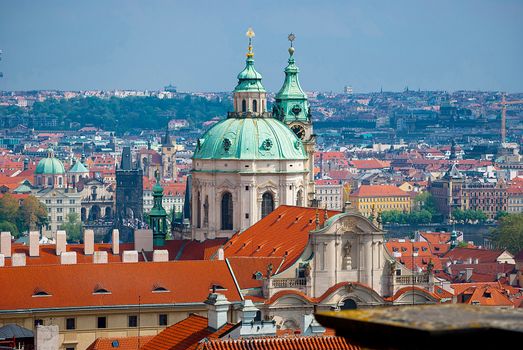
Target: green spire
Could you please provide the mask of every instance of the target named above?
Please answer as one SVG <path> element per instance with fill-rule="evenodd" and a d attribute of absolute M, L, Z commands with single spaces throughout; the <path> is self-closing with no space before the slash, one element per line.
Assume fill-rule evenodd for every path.
<path fill-rule="evenodd" d="M 295 50 L 293 46 L 293 42 L 295 38 L 294 34 L 289 34 L 289 41 L 291 42 L 291 46 L 288 51 L 290 56 L 288 60 L 288 64 L 285 70 L 285 80 L 283 85 L 275 97 L 275 105 L 273 111 L 275 117 L 285 122 L 300 121 L 306 122 L 310 121 L 310 107 L 305 93 L 300 86 L 298 75 L 299 69 L 295 64 L 294 54 Z"/>
<path fill-rule="evenodd" d="M 252 39 L 255 35 L 250 27 L 246 34 L 249 39 L 249 43 L 245 68 L 237 75 L 238 83 L 233 92 L 250 92 L 252 91 L 265 92 L 265 88 L 263 86 L 261 82 L 262 78 L 261 74 L 257 72 L 254 66 L 254 54 L 252 50 Z"/>
<path fill-rule="evenodd" d="M 161 246 L 165 245 L 165 240 L 167 233 L 167 213 L 163 207 L 162 203 L 163 197 L 163 189 L 160 183 L 160 179 L 159 172 L 155 171 L 156 182 L 152 189 L 153 191 L 153 207 L 149 213 L 150 225 L 153 231 L 153 244 L 156 246 Z"/>

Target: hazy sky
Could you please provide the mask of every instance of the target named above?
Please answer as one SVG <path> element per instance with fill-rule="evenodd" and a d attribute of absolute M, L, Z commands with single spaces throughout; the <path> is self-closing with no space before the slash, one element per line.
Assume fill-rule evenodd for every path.
<path fill-rule="evenodd" d="M 0 69 L 5 75 L 0 80 L 0 90 L 31 89 L 159 89 L 171 82 L 184 91 L 230 91 L 235 87 L 237 73 L 243 68 L 247 43 L 245 31 L 251 25 L 256 33 L 254 44 L 256 65 L 268 90 L 277 91 L 281 85 L 287 58 L 287 34 L 292 31 L 296 34 L 296 61 L 301 70 L 301 85 L 307 90 L 340 91 L 344 85 L 352 85 L 355 91 L 402 90 L 406 85 L 410 88 L 454 90 L 467 89 L 523 91 L 523 0 L 454 0 L 312 1 L 304 0 L 282 1 L 222 1 L 90 0 L 86 1 L 0 0 L 0 47 L 3 51 Z"/>

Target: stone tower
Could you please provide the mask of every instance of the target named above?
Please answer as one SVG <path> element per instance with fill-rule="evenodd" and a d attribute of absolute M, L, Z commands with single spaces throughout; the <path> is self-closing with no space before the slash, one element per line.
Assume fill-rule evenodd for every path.
<path fill-rule="evenodd" d="M 176 146 L 175 142 L 170 135 L 169 126 L 167 125 L 164 137 L 162 139 L 161 158 L 162 156 L 162 177 L 166 179 L 176 179 L 177 175 L 176 158 Z"/>
<path fill-rule="evenodd" d="M 295 65 L 293 41 L 295 40 L 295 36 L 291 33 L 288 37 L 291 45 L 288 51 L 290 56 L 288 60 L 288 64 L 285 70 L 285 79 L 283 85 L 275 97 L 275 103 L 273 107 L 273 116 L 285 123 L 296 135 L 303 143 L 308 158 L 307 167 L 309 169 L 307 201 L 304 205 L 312 206 L 312 201 L 314 198 L 314 173 L 313 171 L 314 165 L 315 136 L 313 130 L 310 106 L 306 94 L 301 88 L 298 76 L 299 68 Z"/>

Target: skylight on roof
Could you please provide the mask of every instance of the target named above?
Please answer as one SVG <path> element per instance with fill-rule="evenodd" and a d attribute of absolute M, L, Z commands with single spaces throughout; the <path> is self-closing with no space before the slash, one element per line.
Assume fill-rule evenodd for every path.
<path fill-rule="evenodd" d="M 35 297 L 43 297 L 52 296 L 48 292 L 40 288 L 35 288 L 35 289 L 32 296 Z"/>
<path fill-rule="evenodd" d="M 169 290 L 161 285 L 162 284 L 157 283 L 153 285 L 152 291 L 153 293 L 170 292 L 170 290 Z"/>
<path fill-rule="evenodd" d="M 100 285 L 96 285 L 93 291 L 93 294 L 111 294 L 111 292 L 107 289 L 103 287 Z"/>

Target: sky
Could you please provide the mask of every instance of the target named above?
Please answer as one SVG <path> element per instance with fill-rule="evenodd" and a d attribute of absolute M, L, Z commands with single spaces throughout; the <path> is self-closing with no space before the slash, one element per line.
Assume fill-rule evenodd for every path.
<path fill-rule="evenodd" d="M 91 0 L 87 1 L 65 0 L 0 0 L 0 48 L 3 52 L 0 64 L 0 90 L 58 89 L 63 90 L 108 89 L 142 89 L 158 90 L 170 83 L 177 86 L 180 91 L 230 91 L 235 87 L 237 73 L 243 69 L 247 44 L 246 31 L 251 26 L 256 34 L 253 43 L 257 70 L 261 73 L 266 90 L 277 91 L 281 86 L 288 57 L 287 34 L 295 33 L 296 62 L 299 67 L 302 87 L 308 91 L 341 91 L 346 84 L 352 86 L 355 92 L 388 91 L 401 91 L 405 88 L 428 90 L 492 90 L 523 93 L 523 0 L 440 0 L 282 1 L 229 1 Z"/>

